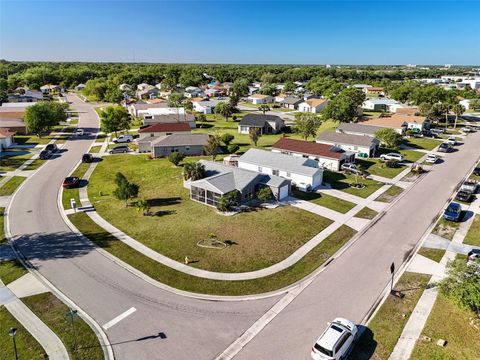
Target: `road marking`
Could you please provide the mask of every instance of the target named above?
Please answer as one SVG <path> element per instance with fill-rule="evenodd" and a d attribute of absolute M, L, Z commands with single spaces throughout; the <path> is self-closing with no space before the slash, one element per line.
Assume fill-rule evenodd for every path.
<path fill-rule="evenodd" d="M 123 313 L 119 315 L 113 319 L 102 326 L 104 330 L 106 330 L 115 325 L 119 322 L 127 317 L 133 313 L 137 310 L 134 306 Z"/>

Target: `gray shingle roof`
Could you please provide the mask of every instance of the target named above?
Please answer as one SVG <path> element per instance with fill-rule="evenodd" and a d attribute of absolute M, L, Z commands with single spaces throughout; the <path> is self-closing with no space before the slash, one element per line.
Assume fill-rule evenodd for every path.
<path fill-rule="evenodd" d="M 373 136 L 374 136 L 375 132 L 379 131 L 380 130 L 378 126 L 368 125 L 353 123 L 342 123 L 337 127 L 337 132 L 351 133 L 366 134 Z"/>
<path fill-rule="evenodd" d="M 252 114 L 251 114 L 246 114 L 239 123 L 239 125 L 251 126 L 262 127 L 264 126 L 266 122 L 270 121 L 283 123 L 283 120 L 279 117 L 275 115 Z"/>
<path fill-rule="evenodd" d="M 160 137 L 152 141 L 152 145 L 160 147 L 161 146 L 194 146 L 198 145 L 199 146 L 203 146 L 207 143 L 209 136 L 208 134 L 173 134 L 166 136 Z"/>
<path fill-rule="evenodd" d="M 279 102 L 282 103 L 287 104 L 294 105 L 298 104 L 304 101 L 303 99 L 297 97 L 289 96 L 288 97 L 281 101 Z"/>
<path fill-rule="evenodd" d="M 318 167 L 318 163 L 314 160 L 305 158 L 296 157 L 284 154 L 276 153 L 264 150 L 254 149 L 250 149 L 238 159 L 239 163 L 243 162 L 261 167 L 272 168 L 289 172 L 308 176 L 312 176 L 321 171 Z"/>
<path fill-rule="evenodd" d="M 335 144 L 343 144 L 365 146 L 369 147 L 373 144 L 379 144 L 378 140 L 370 136 L 362 135 L 357 135 L 349 134 L 334 132 L 322 132 L 316 139 L 317 142 L 323 143 L 325 142 Z"/>

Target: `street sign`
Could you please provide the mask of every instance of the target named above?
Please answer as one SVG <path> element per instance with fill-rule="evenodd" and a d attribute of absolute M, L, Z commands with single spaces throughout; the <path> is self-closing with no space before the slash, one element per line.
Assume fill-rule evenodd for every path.
<path fill-rule="evenodd" d="M 70 201 L 71 205 L 71 207 L 76 213 L 76 206 L 77 208 L 76 204 L 76 200 L 73 198 L 72 197 Z"/>
<path fill-rule="evenodd" d="M 393 261 L 390 267 L 390 271 L 392 275 L 395 271 L 395 265 Z"/>

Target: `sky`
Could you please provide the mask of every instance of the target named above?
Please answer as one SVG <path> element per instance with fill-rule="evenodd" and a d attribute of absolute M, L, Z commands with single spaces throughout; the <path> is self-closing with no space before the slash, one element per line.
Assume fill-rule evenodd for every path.
<path fill-rule="evenodd" d="M 284 1 L 280 0 L 234 1 L 184 1 L 134 1 L 100 0 L 94 1 L 0 0 L 0 59 L 23 61 L 63 61 L 189 63 L 359 64 L 433 64 L 480 65 L 480 1 L 444 1 L 440 0 L 422 1 L 360 1 Z"/>

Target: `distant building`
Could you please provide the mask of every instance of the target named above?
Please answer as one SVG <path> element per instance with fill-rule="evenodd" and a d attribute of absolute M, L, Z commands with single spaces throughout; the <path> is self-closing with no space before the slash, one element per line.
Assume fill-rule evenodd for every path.
<path fill-rule="evenodd" d="M 284 121 L 280 117 L 273 115 L 251 114 L 246 114 L 238 124 L 238 133 L 245 134 L 249 134 L 250 129 L 257 129 L 260 134 L 274 134 L 280 132 L 284 126 Z"/>

